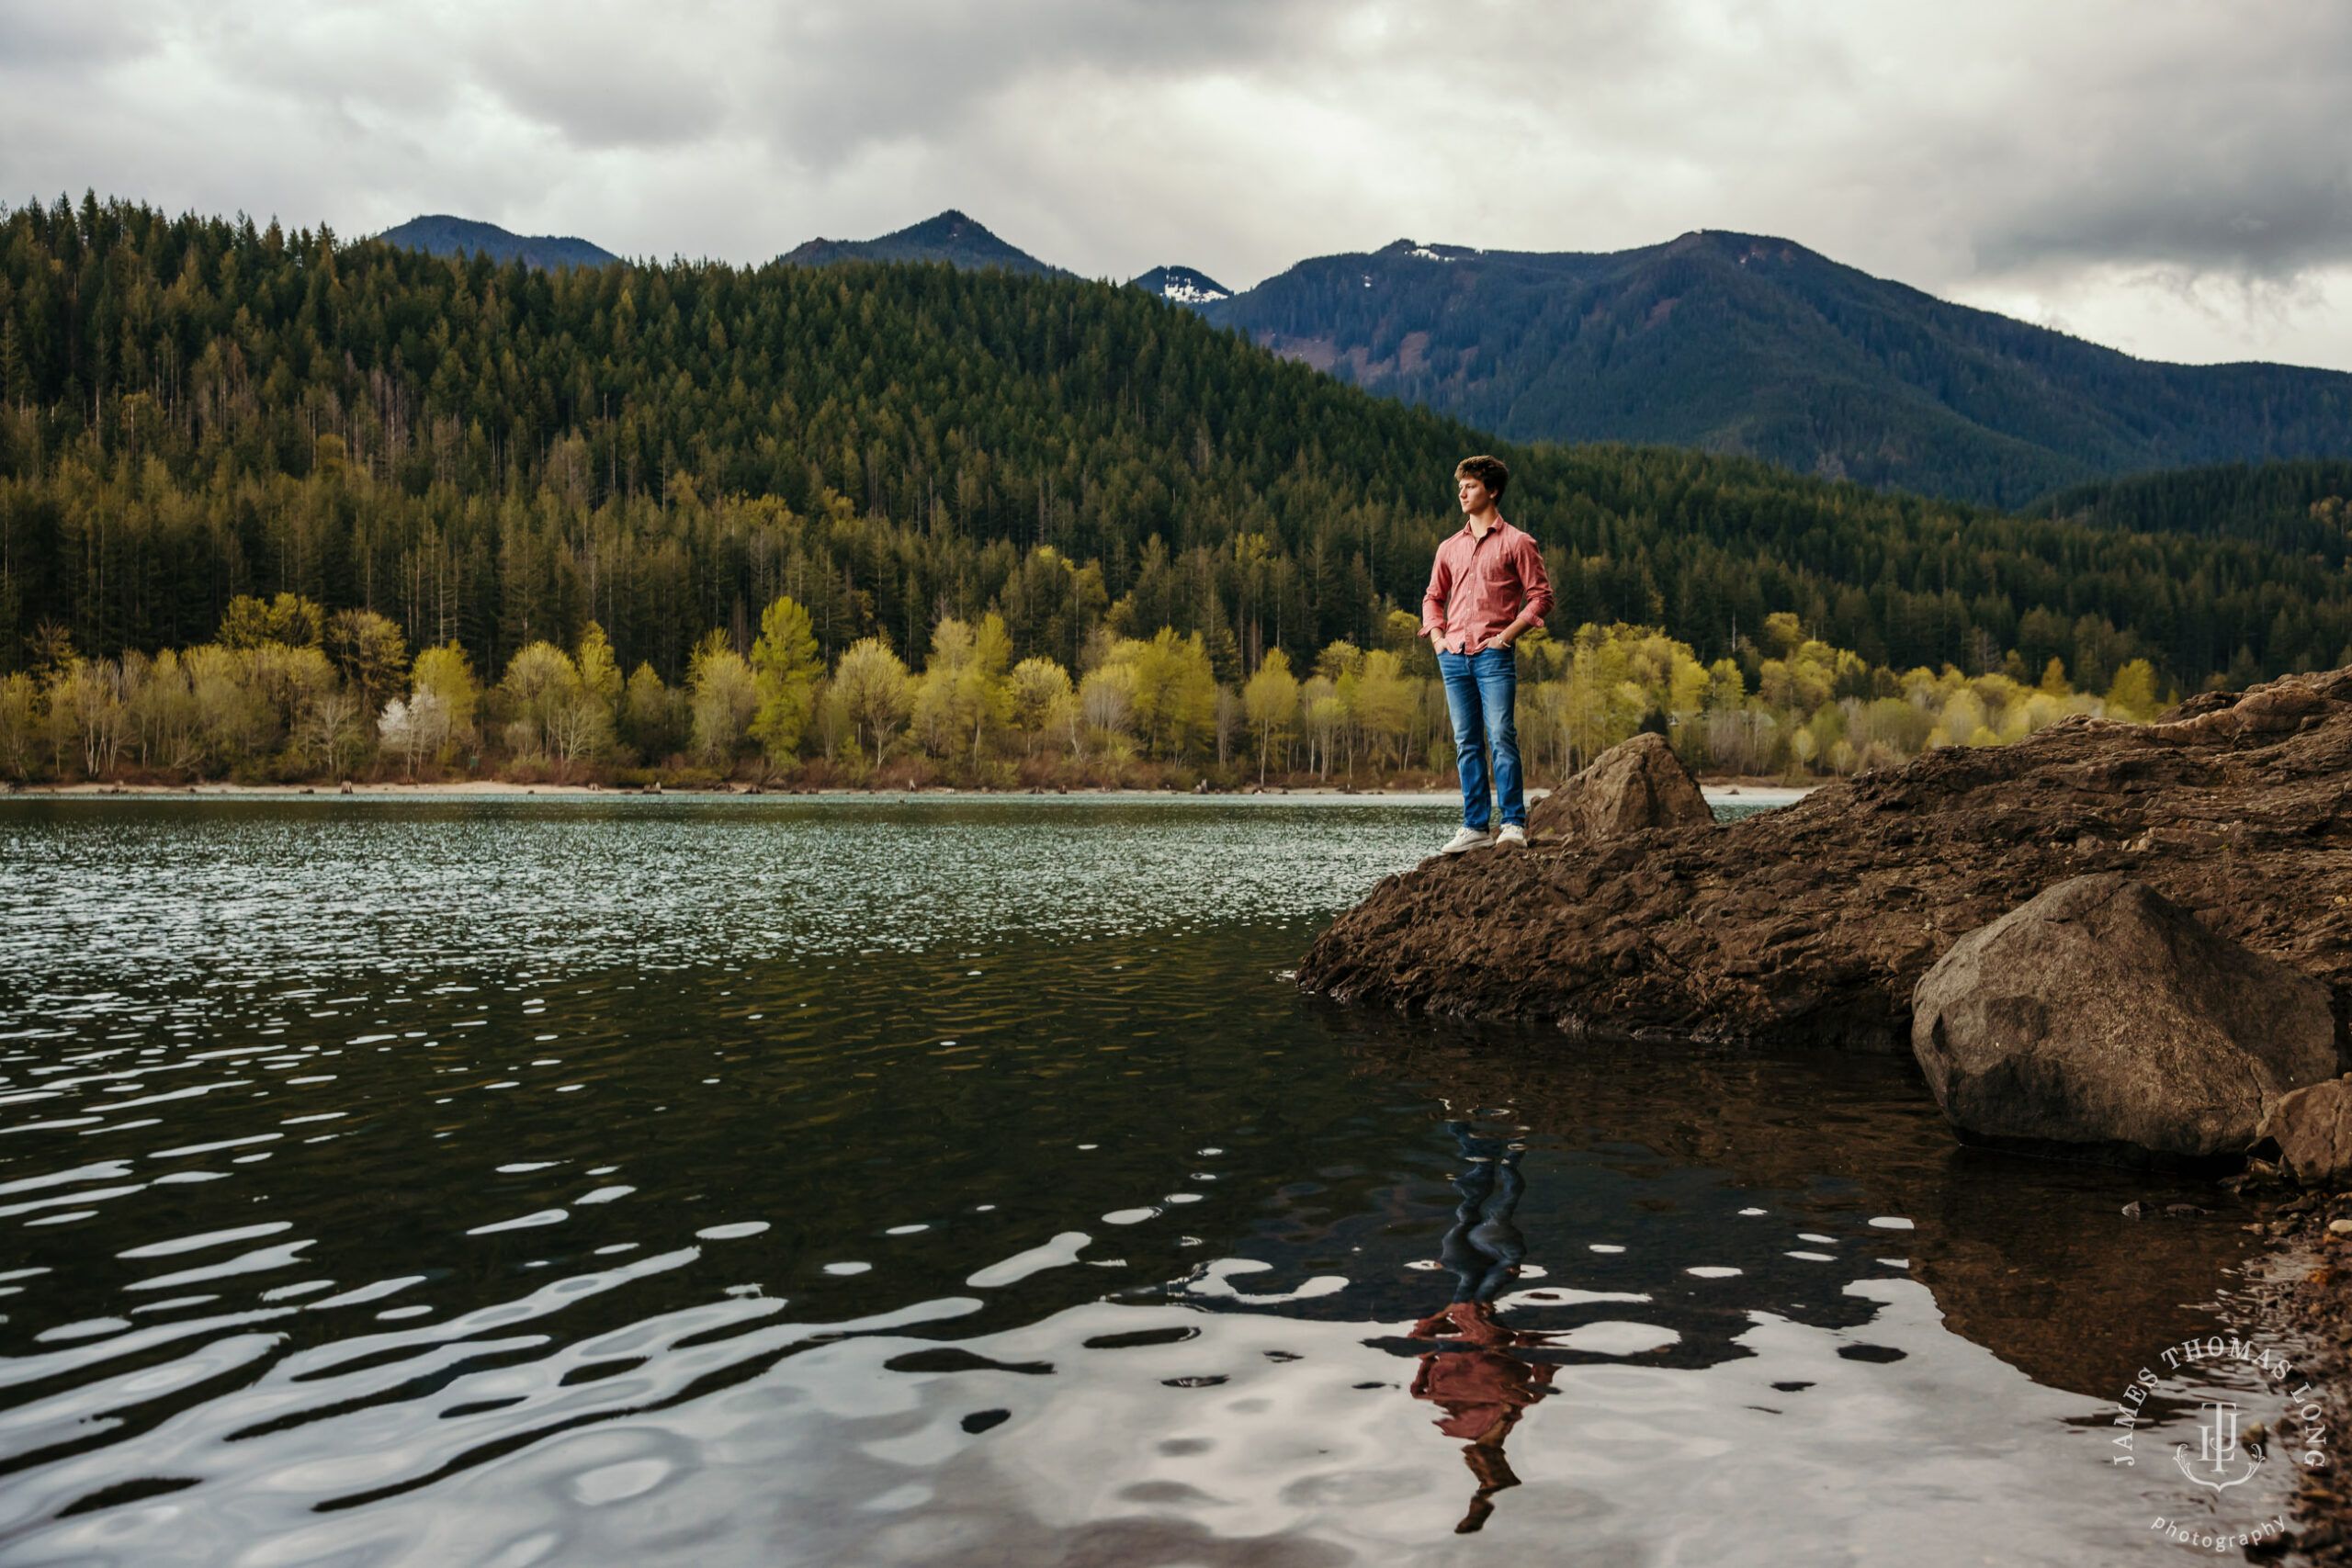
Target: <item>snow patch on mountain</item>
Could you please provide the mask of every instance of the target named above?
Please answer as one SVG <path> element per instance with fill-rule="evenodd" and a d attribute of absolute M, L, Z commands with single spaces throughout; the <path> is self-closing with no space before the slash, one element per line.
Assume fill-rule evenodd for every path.
<path fill-rule="evenodd" d="M 1131 285 L 1178 305 L 1198 308 L 1231 298 L 1231 291 L 1199 271 L 1185 266 L 1160 266 L 1134 279 Z"/>

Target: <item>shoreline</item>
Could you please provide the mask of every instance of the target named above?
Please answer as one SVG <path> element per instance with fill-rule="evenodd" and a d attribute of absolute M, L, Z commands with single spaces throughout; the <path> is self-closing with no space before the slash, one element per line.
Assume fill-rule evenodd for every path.
<path fill-rule="evenodd" d="M 844 787 L 669 786 L 657 789 L 607 787 L 591 784 L 525 784 L 493 781 L 416 783 L 354 784 L 349 787 L 278 784 L 209 784 L 203 785 L 82 784 L 9 790 L 6 799 L 276 799 L 297 798 L 395 800 L 453 799 L 728 799 L 909 801 L 916 798 L 945 800 L 1107 799 L 1183 801 L 1380 801 L 1419 806 L 1458 801 L 1453 793 L 1329 787 L 1218 792 L 1088 786 L 1049 790 L 953 788 L 938 786 Z"/>
<path fill-rule="evenodd" d="M 2246 1266 L 2265 1314 L 2264 1331 L 2296 1340 L 2322 1412 L 2319 1426 L 2331 1456 L 2340 1451 L 2346 1421 L 2352 1418 L 2352 1301 L 2339 1284 L 2347 1241 L 2352 1243 L 2352 1190 L 2280 1189 L 2259 1197 L 2248 1231 L 2263 1234 Z M 2292 1554 L 2315 1564 L 2352 1564 L 2352 1496 L 2339 1490 L 2340 1463 L 2334 1460 L 2321 1467 L 2301 1469 L 2289 1508 L 2299 1529 L 2245 1556 L 2257 1560 Z"/>
<path fill-rule="evenodd" d="M 1057 789 L 980 789 L 937 786 L 764 788 L 734 784 L 641 789 L 594 784 L 476 780 L 353 784 L 347 786 L 271 784 L 169 784 L 87 783 L 9 789 L 2 799 L 264 799 L 314 797 L 364 799 L 504 798 L 537 797 L 578 799 L 648 798 L 911 799 L 974 800 L 1067 798 L 1202 801 L 1382 802 L 1419 806 L 1453 805 L 1460 800 L 1457 792 L 1327 785 L 1207 792 L 1101 786 Z M 1818 787 L 1732 784 L 1701 786 L 1708 804 L 1774 807 L 1793 804 Z M 1551 794 L 1537 787 L 1526 793 L 1531 806 Z"/>

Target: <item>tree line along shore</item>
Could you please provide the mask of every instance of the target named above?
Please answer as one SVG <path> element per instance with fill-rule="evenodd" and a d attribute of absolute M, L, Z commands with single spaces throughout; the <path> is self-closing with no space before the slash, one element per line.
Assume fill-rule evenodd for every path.
<path fill-rule="evenodd" d="M 1514 470 L 1506 510 L 1544 546 L 1562 640 L 1585 623 L 1668 627 L 1705 665 L 1738 659 L 1774 610 L 1874 668 L 2005 673 L 2014 649 L 2032 684 L 2054 657 L 2077 690 L 2101 695 L 2134 660 L 2182 690 L 2352 661 L 2352 584 L 2340 489 L 2312 497 L 2287 529 L 2214 524 L 2211 502 L 2024 516 L 1826 481 L 1739 457 L 1654 447 L 1518 446 L 1316 374 L 1132 288 L 915 265 L 744 268 L 685 261 L 548 270 L 438 258 L 327 231 L 164 212 L 95 197 L 0 209 L 0 671 L 48 672 L 56 633 L 93 659 L 201 647 L 238 596 L 281 593 L 389 616 L 415 648 L 458 645 L 486 681 L 538 641 L 576 651 L 593 622 L 622 668 L 691 685 L 699 638 L 714 626 L 748 649 L 763 606 L 787 595 L 805 607 L 826 667 L 871 637 L 920 662 L 939 622 L 1002 618 L 1015 662 L 1045 657 L 1082 680 L 1091 637 L 1200 637 L 1224 683 L 1238 685 L 1276 649 L 1305 681 L 1334 641 L 1380 650 L 1389 614 L 1416 604 L 1434 543 L 1452 527 L 1446 476 L 1466 451 L 1497 450 Z"/>
<path fill-rule="evenodd" d="M 701 784 L 740 781 L 798 787 L 948 784 L 978 788 L 1443 784 L 1454 763 L 1445 698 L 1414 615 L 1393 612 L 1372 648 L 1336 638 L 1303 666 L 1273 648 L 1246 674 L 1200 636 L 1164 626 L 1147 638 L 1094 629 L 1072 665 L 1039 654 L 1017 659 L 1001 616 L 942 617 L 913 661 L 877 633 L 824 659 L 806 607 L 786 595 L 766 604 L 749 637 L 714 628 L 695 643 L 684 682 L 671 684 L 646 660 L 626 672 L 594 622 L 571 648 L 537 639 L 490 672 L 453 642 L 414 651 L 390 617 L 283 595 L 234 598 L 213 639 L 190 648 L 86 659 L 53 634 L 35 668 L 0 677 L 0 773 L 19 783 L 375 780 Z M 1777 612 L 1732 656 L 1703 663 L 1688 645 L 1648 626 L 1585 625 L 1566 639 L 1534 629 L 1520 642 L 1521 749 L 1536 781 L 1563 779 L 1637 731 L 1659 731 L 1695 771 L 1803 782 L 1889 765 L 1939 746 L 2001 746 L 2072 714 L 2145 718 L 2169 699 L 2146 660 L 2126 663 L 2102 693 L 2075 691 L 2060 660 L 1970 676 L 1952 667 L 1898 671 L 1810 637 L 1794 614 Z"/>

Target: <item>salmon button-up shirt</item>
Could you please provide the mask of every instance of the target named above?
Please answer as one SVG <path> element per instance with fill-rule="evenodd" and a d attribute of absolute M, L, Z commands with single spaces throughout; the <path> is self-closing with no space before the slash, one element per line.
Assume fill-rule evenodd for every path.
<path fill-rule="evenodd" d="M 1467 525 L 1439 546 L 1423 604 L 1423 629 L 1442 650 L 1457 653 L 1477 653 L 1523 614 L 1540 621 L 1551 609 L 1555 601 L 1538 546 L 1528 534 L 1498 519 L 1481 540 Z"/>

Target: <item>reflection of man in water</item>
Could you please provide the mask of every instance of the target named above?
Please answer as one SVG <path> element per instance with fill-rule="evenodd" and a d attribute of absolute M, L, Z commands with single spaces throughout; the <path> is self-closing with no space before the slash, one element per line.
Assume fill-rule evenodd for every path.
<path fill-rule="evenodd" d="M 1514 1347 L 1542 1343 L 1542 1335 L 1508 1329 L 1496 1320 L 1492 1299 L 1516 1273 L 1526 1246 L 1511 1217 L 1524 1183 L 1516 1167 L 1523 1146 L 1473 1135 L 1467 1123 L 1453 1122 L 1465 1168 L 1454 1182 L 1461 1196 L 1454 1224 L 1442 1243 L 1441 1260 L 1456 1277 L 1453 1303 L 1415 1325 L 1416 1339 L 1445 1339 L 1447 1344 L 1424 1353 L 1410 1393 L 1437 1404 L 1447 1414 L 1436 1425 L 1447 1436 L 1466 1439 L 1464 1457 L 1478 1486 L 1456 1533 L 1480 1530 L 1493 1509 L 1492 1494 L 1519 1483 L 1503 1452 L 1504 1441 L 1526 1407 L 1545 1395 L 1555 1370 L 1550 1363 L 1532 1363 L 1509 1353 Z"/>

